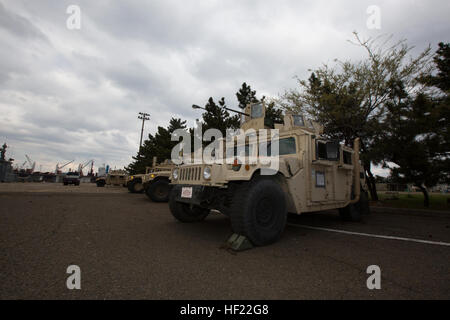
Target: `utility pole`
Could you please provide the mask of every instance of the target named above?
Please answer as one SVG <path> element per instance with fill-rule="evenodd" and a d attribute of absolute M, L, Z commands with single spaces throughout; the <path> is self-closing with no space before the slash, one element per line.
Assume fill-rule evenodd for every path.
<path fill-rule="evenodd" d="M 150 115 L 147 113 L 139 112 L 139 114 L 138 118 L 141 119 L 142 119 L 142 125 L 140 138 L 139 151 L 142 145 L 143 132 L 144 128 L 144 124 L 146 120 L 150 120 Z"/>

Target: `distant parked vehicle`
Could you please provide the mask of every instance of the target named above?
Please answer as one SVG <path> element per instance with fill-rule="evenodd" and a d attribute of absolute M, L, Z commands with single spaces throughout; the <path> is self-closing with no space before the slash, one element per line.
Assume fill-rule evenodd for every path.
<path fill-rule="evenodd" d="M 126 187 L 127 176 L 124 170 L 112 170 L 105 176 L 101 176 L 96 179 L 97 188 L 98 187 L 103 187 L 106 185 L 114 185 Z"/>
<path fill-rule="evenodd" d="M 80 176 L 78 172 L 69 172 L 64 176 L 63 180 L 63 184 L 66 185 L 73 184 L 78 186 L 79 184 L 80 186 Z"/>

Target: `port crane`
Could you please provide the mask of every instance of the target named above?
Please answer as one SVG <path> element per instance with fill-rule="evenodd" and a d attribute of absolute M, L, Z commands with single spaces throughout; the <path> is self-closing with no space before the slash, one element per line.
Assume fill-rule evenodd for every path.
<path fill-rule="evenodd" d="M 61 169 L 74 162 L 74 160 L 70 161 L 61 166 L 60 167 L 58 162 L 57 165 L 56 163 L 55 174 L 61 173 Z"/>
<path fill-rule="evenodd" d="M 36 162 L 33 162 L 28 155 L 25 155 L 26 158 L 31 168 L 29 170 L 30 173 L 33 173 L 35 168 Z"/>
<path fill-rule="evenodd" d="M 78 171 L 82 177 L 83 173 L 82 170 L 90 164 L 91 166 L 90 173 L 89 171 L 88 175 L 92 175 L 93 173 L 93 168 L 94 160 L 89 160 L 83 164 L 80 163 L 78 167 Z"/>

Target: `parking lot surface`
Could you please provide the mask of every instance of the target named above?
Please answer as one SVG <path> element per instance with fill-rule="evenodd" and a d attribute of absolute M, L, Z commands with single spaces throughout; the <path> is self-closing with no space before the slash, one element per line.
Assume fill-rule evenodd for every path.
<path fill-rule="evenodd" d="M 375 212 L 360 223 L 342 222 L 335 211 L 289 217 L 287 227 L 281 240 L 273 245 L 236 253 L 226 250 L 223 245 L 232 232 L 227 217 L 212 212 L 203 223 L 184 224 L 174 220 L 166 203 L 153 203 L 144 194 L 129 194 L 125 188 L 117 187 L 98 188 L 93 185 L 70 186 L 25 183 L 21 184 L 0 184 L 0 299 L 365 299 L 450 299 L 450 216 L 445 214 L 428 216 Z M 81 270 L 81 290 L 69 290 L 66 285 L 68 265 L 78 265 Z M 369 276 L 366 271 L 371 264 L 381 268 L 381 290 L 368 290 L 366 283 Z"/>

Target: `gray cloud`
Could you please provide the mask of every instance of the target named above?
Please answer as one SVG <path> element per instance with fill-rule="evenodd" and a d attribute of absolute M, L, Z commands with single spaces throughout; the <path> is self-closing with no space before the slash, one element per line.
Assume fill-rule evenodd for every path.
<path fill-rule="evenodd" d="M 28 20 L 20 15 L 17 14 L 6 9 L 4 5 L 0 2 L 0 27 L 4 29 L 18 37 L 25 38 L 40 38 L 40 40 L 46 41 L 47 37 L 35 26 Z"/>
<path fill-rule="evenodd" d="M 211 96 L 217 99 L 224 96 L 230 106 L 236 106 L 235 92 L 245 80 L 261 95 L 274 96 L 295 85 L 294 76 L 307 77 L 310 69 L 335 59 L 361 59 L 365 52 L 347 43 L 355 29 L 365 37 L 392 34 L 395 39 L 407 38 L 409 43 L 416 46 L 415 53 L 440 41 L 448 41 L 450 3 L 444 0 L 422 1 L 405 0 L 393 1 L 352 0 L 335 2 L 286 0 L 265 2 L 255 0 L 205 1 L 84 1 L 24 1 L 0 0 L 0 138 L 11 144 L 13 156 L 21 162 L 26 153 L 49 170 L 58 162 L 75 159 L 77 163 L 91 159 L 117 167 L 126 165 L 137 150 L 140 124 L 136 114 L 140 111 L 151 113 L 151 120 L 146 125 L 146 133 L 155 131 L 158 125 L 165 125 L 172 116 L 185 118 L 191 126 L 201 114 L 189 108 L 193 103 L 202 104 Z M 81 30 L 67 30 L 66 25 L 66 8 L 72 4 L 80 5 L 83 24 Z M 366 9 L 370 5 L 377 5 L 381 8 L 382 30 L 368 30 Z"/>

